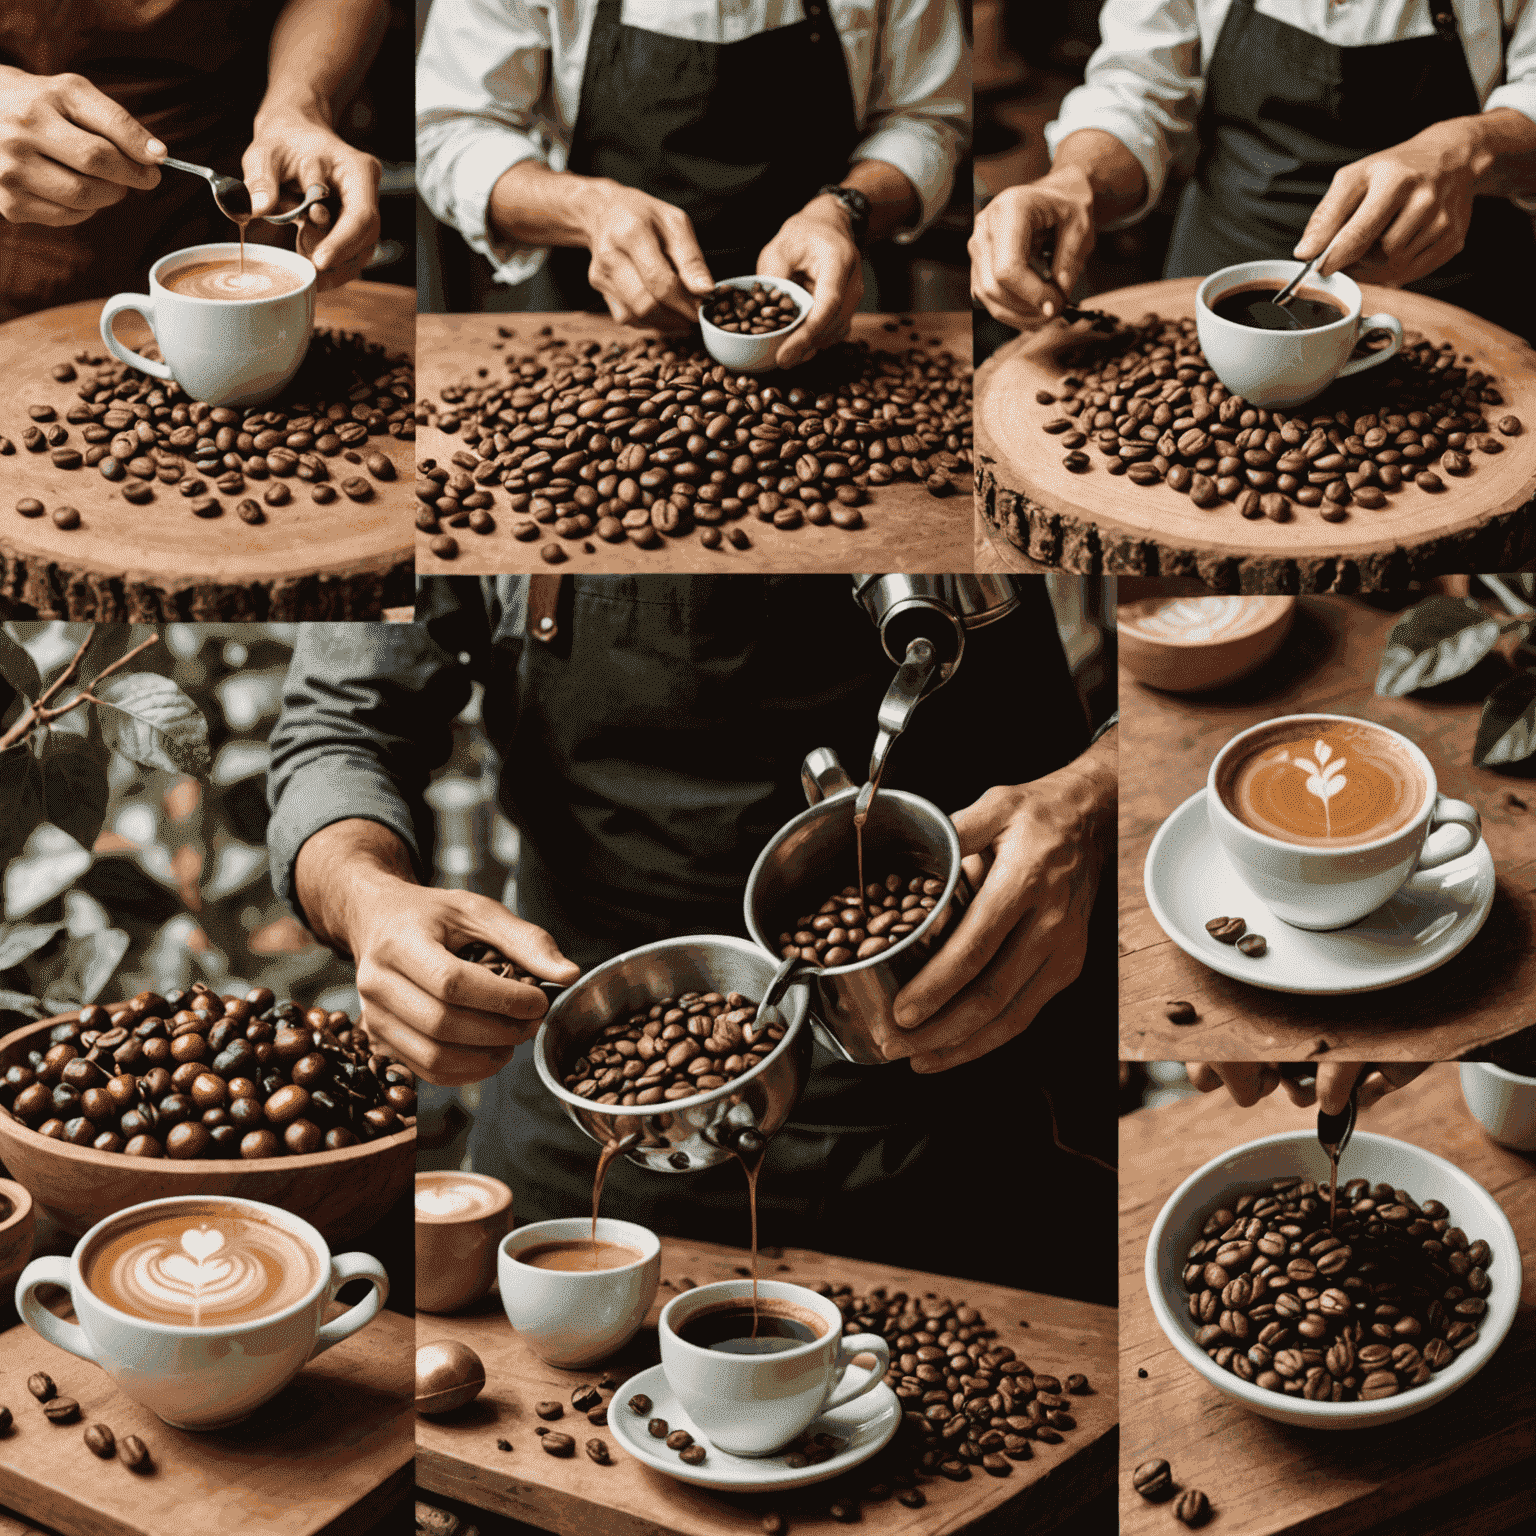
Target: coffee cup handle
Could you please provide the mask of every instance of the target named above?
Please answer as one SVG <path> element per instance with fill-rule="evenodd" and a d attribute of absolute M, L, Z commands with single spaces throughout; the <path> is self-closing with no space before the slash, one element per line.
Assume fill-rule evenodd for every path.
<path fill-rule="evenodd" d="M 1398 354 L 1403 344 L 1403 333 L 1400 321 L 1389 313 L 1362 316 L 1356 334 L 1357 340 L 1373 330 L 1387 330 L 1393 338 L 1388 346 L 1368 355 L 1348 361 L 1336 377 L 1346 377 L 1390 360 Z"/>
<path fill-rule="evenodd" d="M 52 1254 L 32 1260 L 22 1272 L 16 1284 L 15 1305 L 24 1322 L 47 1341 L 81 1358 L 95 1363 L 96 1359 L 83 1329 L 76 1323 L 67 1322 L 42 1305 L 34 1294 L 37 1287 L 44 1284 L 58 1285 L 73 1297 L 69 1258 Z"/>
<path fill-rule="evenodd" d="M 1432 832 L 1415 867 L 1420 870 L 1433 868 L 1470 853 L 1481 840 L 1480 816 L 1476 809 L 1469 804 L 1438 794 L 1431 819 Z M 1443 829 L 1447 836 L 1439 835 Z"/>
<path fill-rule="evenodd" d="M 104 343 L 113 354 L 130 366 L 161 379 L 169 380 L 173 378 L 172 370 L 163 362 L 151 360 L 127 347 L 115 337 L 112 327 L 116 316 L 126 311 L 137 312 L 148 322 L 153 333 L 155 326 L 154 299 L 146 294 L 118 293 L 105 302 L 100 319 L 100 330 Z"/>
<path fill-rule="evenodd" d="M 838 1383 L 822 1404 L 821 1412 L 840 1406 L 869 1392 L 882 1381 L 890 1366 L 889 1344 L 884 1338 L 871 1334 L 855 1334 L 842 1339 L 839 1346 L 837 1364 L 841 1371 Z M 859 1375 L 851 1365 L 852 1356 L 867 1352 L 876 1356 L 878 1362 L 875 1368 Z"/>
<path fill-rule="evenodd" d="M 354 1334 L 374 1318 L 382 1308 L 389 1294 L 389 1281 L 385 1269 L 377 1259 L 364 1253 L 354 1252 L 332 1257 L 331 1280 L 327 1297 L 334 1298 L 338 1290 L 349 1280 L 360 1277 L 372 1282 L 369 1294 L 338 1317 L 322 1325 L 318 1330 L 312 1358 Z"/>

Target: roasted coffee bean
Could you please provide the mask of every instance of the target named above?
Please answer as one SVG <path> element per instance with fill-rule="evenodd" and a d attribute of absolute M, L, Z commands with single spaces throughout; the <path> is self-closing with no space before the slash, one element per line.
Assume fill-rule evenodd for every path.
<path fill-rule="evenodd" d="M 40 1402 L 47 1402 L 56 1395 L 57 1389 L 51 1377 L 45 1373 L 36 1373 L 28 1377 L 27 1386 L 30 1393 Z"/>
<path fill-rule="evenodd" d="M 110 1459 L 115 1456 L 117 1447 L 114 1434 L 109 1427 L 101 1423 L 93 1423 L 86 1428 L 83 1437 L 88 1448 L 101 1459 Z"/>
<path fill-rule="evenodd" d="M 604 1440 L 595 1437 L 585 1441 L 585 1449 L 589 1458 L 598 1465 L 612 1465 L 609 1450 Z"/>
<path fill-rule="evenodd" d="M 46 509 L 42 502 L 34 498 L 23 497 L 16 504 L 16 511 L 24 517 L 33 518 L 42 516 Z"/>
<path fill-rule="evenodd" d="M 755 280 L 749 288 L 721 285 L 703 305 L 701 315 L 716 327 L 731 333 L 747 335 L 767 335 L 786 330 L 800 318 L 799 306 L 792 295 Z"/>
<path fill-rule="evenodd" d="M 235 509 L 241 521 L 253 525 L 262 524 L 265 520 L 265 513 L 260 505 L 254 500 L 248 498 L 237 502 Z"/>
<path fill-rule="evenodd" d="M 1236 946 L 1240 951 L 1251 958 L 1259 958 L 1267 952 L 1267 940 L 1262 936 L 1257 934 L 1249 933 L 1238 939 Z"/>
<path fill-rule="evenodd" d="M 552 1456 L 567 1457 L 574 1455 L 575 1438 L 566 1432 L 550 1431 L 541 1438 L 540 1443 L 544 1451 Z"/>
<path fill-rule="evenodd" d="M 78 1418 L 80 1411 L 78 1403 L 73 1399 L 53 1397 L 43 1403 L 43 1412 L 52 1423 L 66 1423 Z"/>
<path fill-rule="evenodd" d="M 571 1395 L 571 1405 L 576 1411 L 585 1413 L 590 1411 L 601 1403 L 601 1395 L 596 1388 L 590 1385 L 582 1385 L 574 1389 Z"/>
<path fill-rule="evenodd" d="M 365 456 L 364 463 L 370 474 L 382 481 L 393 481 L 396 477 L 394 466 L 391 460 L 382 453 L 375 452 Z"/>
<path fill-rule="evenodd" d="M 147 1472 L 153 1470 L 153 1462 L 151 1454 L 142 1440 L 136 1436 L 128 1435 L 122 1441 L 120 1447 L 120 1459 L 128 1469 L 137 1472 Z"/>
<path fill-rule="evenodd" d="M 1511 413 L 1500 418 L 1495 424 L 1498 431 L 1506 436 L 1513 437 L 1518 436 L 1523 432 L 1522 421 Z"/>
<path fill-rule="evenodd" d="M 1207 921 L 1205 925 L 1206 931 L 1220 942 L 1228 944 L 1236 944 L 1246 932 L 1246 921 L 1240 917 L 1217 917 Z"/>
<path fill-rule="evenodd" d="M 652 1438 L 665 1439 L 669 1433 L 669 1428 L 666 1420 L 659 1418 L 653 1418 L 648 1422 L 647 1429 Z"/>
<path fill-rule="evenodd" d="M 681 1451 L 693 1443 L 693 1438 L 690 1433 L 684 1430 L 678 1430 L 670 1433 L 666 1438 L 665 1444 L 671 1449 Z"/>
<path fill-rule="evenodd" d="M 209 519 L 216 518 L 222 515 L 223 509 L 222 503 L 214 498 L 206 498 L 192 502 L 190 509 L 195 516 L 201 519 Z"/>
<path fill-rule="evenodd" d="M 51 520 L 56 527 L 62 530 L 70 530 L 78 528 L 81 522 L 81 516 L 77 509 L 71 506 L 61 506 L 56 508 L 51 515 Z"/>
<path fill-rule="evenodd" d="M 649 1413 L 653 1405 L 651 1400 L 646 1394 L 636 1394 L 629 1399 L 627 1405 L 631 1411 L 637 1415 L 642 1416 Z"/>
<path fill-rule="evenodd" d="M 563 1406 L 557 1401 L 547 1400 L 537 1402 L 535 1406 L 535 1413 L 542 1420 L 551 1421 L 559 1419 L 563 1414 Z"/>
<path fill-rule="evenodd" d="M 695 1443 L 684 1448 L 680 1453 L 680 1460 L 690 1465 L 700 1465 L 706 1460 L 706 1448 L 702 1445 Z"/>
<path fill-rule="evenodd" d="M 1080 451 L 1075 451 L 1067 453 L 1063 460 L 1064 467 L 1074 474 L 1080 474 L 1088 472 L 1092 466 L 1092 462 L 1088 454 Z M 948 486 L 947 477 L 943 477 L 946 490 Z"/>
<path fill-rule="evenodd" d="M 1166 1460 L 1154 1459 L 1143 1463 L 1135 1468 L 1132 1477 L 1133 1488 L 1147 1500 L 1156 1500 L 1166 1497 L 1173 1487 L 1170 1465 Z"/>
<path fill-rule="evenodd" d="M 1181 1494 L 1176 1503 L 1174 1512 L 1179 1520 L 1186 1525 L 1195 1526 L 1204 1522 L 1209 1517 L 1210 1507 L 1206 1495 L 1198 1489 L 1190 1489 Z"/>
<path fill-rule="evenodd" d="M 1166 1015 L 1170 1022 L 1177 1024 L 1188 1024 L 1196 1021 L 1199 1016 L 1193 1005 L 1186 1000 L 1175 1000 L 1168 1003 L 1165 1009 Z"/>

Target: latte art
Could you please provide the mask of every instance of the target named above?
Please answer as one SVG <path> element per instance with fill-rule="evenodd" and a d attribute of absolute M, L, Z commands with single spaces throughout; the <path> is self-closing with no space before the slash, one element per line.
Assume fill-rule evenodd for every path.
<path fill-rule="evenodd" d="M 414 1202 L 417 1216 L 448 1218 L 463 1218 L 489 1211 L 497 1202 L 493 1194 L 477 1183 L 448 1176 L 417 1175 Z"/>
<path fill-rule="evenodd" d="M 1210 596 L 1143 599 L 1121 606 L 1118 617 L 1121 625 L 1156 639 L 1195 644 L 1228 640 L 1258 630 L 1272 616 L 1263 603 L 1236 596 Z"/>
<path fill-rule="evenodd" d="M 264 299 L 296 291 L 302 286 L 302 278 L 285 267 L 247 255 L 243 265 L 237 260 L 219 260 L 189 263 L 160 276 L 161 287 L 181 295 L 210 299 L 239 300 Z"/>

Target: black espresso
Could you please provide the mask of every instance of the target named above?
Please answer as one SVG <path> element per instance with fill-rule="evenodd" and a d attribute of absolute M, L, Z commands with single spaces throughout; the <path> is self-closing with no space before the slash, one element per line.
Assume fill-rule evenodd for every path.
<path fill-rule="evenodd" d="M 697 1347 L 725 1353 L 752 1355 L 780 1352 L 800 1347 L 824 1336 L 827 1326 L 817 1314 L 775 1298 L 762 1298 L 759 1304 L 754 1337 L 753 1308 L 750 1301 L 729 1303 L 702 1311 L 688 1319 L 678 1331 L 681 1339 Z"/>
<path fill-rule="evenodd" d="M 1272 280 L 1240 286 L 1223 294 L 1210 307 L 1217 316 L 1234 323 L 1256 328 L 1277 330 L 1317 328 L 1333 324 L 1344 318 L 1346 311 L 1341 305 L 1318 291 L 1304 288 L 1297 291 L 1285 306 L 1294 322 L 1290 324 L 1273 307 L 1274 296 L 1286 285 L 1277 281 Z"/>

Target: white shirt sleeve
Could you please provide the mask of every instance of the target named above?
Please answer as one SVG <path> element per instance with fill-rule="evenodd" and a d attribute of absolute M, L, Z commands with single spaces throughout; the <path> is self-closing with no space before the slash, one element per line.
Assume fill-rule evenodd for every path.
<path fill-rule="evenodd" d="M 1505 25 L 1510 29 L 1505 50 L 1502 77 L 1485 101 L 1484 110 L 1512 107 L 1536 123 L 1536 0 L 1504 0 Z"/>
<path fill-rule="evenodd" d="M 1079 129 L 1098 128 L 1116 137 L 1142 166 L 1148 185 L 1147 198 L 1132 214 L 1103 226 L 1113 230 L 1136 222 L 1158 203 L 1171 168 L 1191 143 L 1204 89 L 1201 40 L 1195 0 L 1107 0 L 1100 17 L 1102 41 L 1089 60 L 1084 84 L 1067 93 L 1057 119 L 1045 128 L 1053 158 L 1062 140 Z"/>

